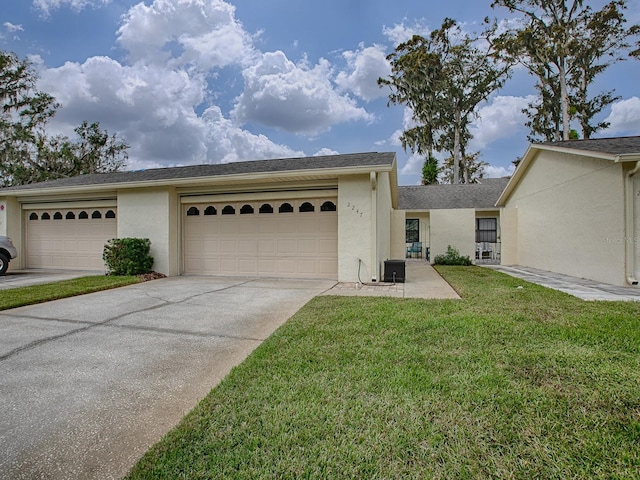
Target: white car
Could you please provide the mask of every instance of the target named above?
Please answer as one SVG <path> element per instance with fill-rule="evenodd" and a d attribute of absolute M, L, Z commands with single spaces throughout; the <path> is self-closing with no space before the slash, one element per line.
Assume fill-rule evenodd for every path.
<path fill-rule="evenodd" d="M 17 257 L 17 251 L 10 238 L 5 236 L 0 236 L 0 275 L 4 275 L 8 268 L 10 260 Z"/>

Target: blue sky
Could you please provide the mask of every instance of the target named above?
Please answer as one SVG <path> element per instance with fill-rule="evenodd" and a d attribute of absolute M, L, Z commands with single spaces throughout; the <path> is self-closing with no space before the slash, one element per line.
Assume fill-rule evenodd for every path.
<path fill-rule="evenodd" d="M 39 88 L 55 96 L 62 106 L 49 128 L 51 134 L 71 134 L 83 120 L 100 122 L 102 127 L 123 137 L 131 145 L 129 169 L 337 153 L 390 150 L 397 153 L 400 184 L 419 184 L 422 160 L 405 153 L 397 140 L 409 117 L 402 106 L 387 107 L 387 91 L 377 87 L 376 80 L 390 72 L 385 56 L 414 33 L 426 35 L 450 16 L 472 32 L 485 16 L 507 17 L 507 12 L 490 9 L 490 0 L 451 0 L 444 2 L 405 0 L 325 0 L 319 3 L 296 0 L 144 0 L 4 0 L 0 15 L 0 49 L 17 53 L 21 58 L 30 57 L 40 74 Z M 481 151 L 481 159 L 489 163 L 488 176 L 509 175 L 512 160 L 526 152 L 527 132 L 521 111 L 534 91 L 534 80 L 520 70 L 479 109 L 480 117 L 474 124 L 470 151 Z M 625 61 L 610 68 L 594 85 L 595 91 L 615 89 L 621 99 L 601 115 L 612 123 L 610 129 L 598 136 L 640 135 L 640 61 Z M 640 0 L 628 0 L 627 20 L 640 24 Z M 598 9 L 604 1 L 593 1 L 589 3 Z"/>

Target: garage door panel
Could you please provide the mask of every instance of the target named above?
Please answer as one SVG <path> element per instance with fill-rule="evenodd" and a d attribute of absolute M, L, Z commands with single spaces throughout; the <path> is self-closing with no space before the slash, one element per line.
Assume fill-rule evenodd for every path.
<path fill-rule="evenodd" d="M 194 205 L 183 206 L 184 238 L 184 272 L 229 275 L 329 278 L 337 278 L 337 212 L 320 212 L 320 206 L 325 200 L 309 200 L 315 207 L 315 212 L 299 212 L 299 206 L 306 201 L 291 202 L 286 200 L 270 202 L 274 209 L 274 213 L 258 213 L 262 204 L 254 204 L 255 213 L 241 215 L 240 210 L 245 203 L 233 203 L 236 213 L 232 215 L 204 216 L 186 216 L 186 211 Z M 280 213 L 277 208 L 285 202 L 293 204 L 294 212 Z M 227 204 L 213 204 L 199 204 L 195 205 L 201 213 L 209 205 L 215 205 L 219 213 Z"/>
<path fill-rule="evenodd" d="M 117 223 L 115 219 L 107 219 L 103 217 L 107 209 L 97 209 L 102 211 L 102 218 L 79 219 L 79 214 L 88 209 L 69 209 L 61 210 L 42 209 L 25 211 L 27 263 L 27 268 L 49 268 L 95 270 L 104 270 L 104 264 L 102 258 L 103 249 L 108 240 L 117 237 Z M 59 211 L 63 219 L 51 220 L 42 220 L 43 214 L 47 214 L 52 218 Z M 31 219 L 33 212 L 36 219 Z M 68 215 L 76 218 L 67 218 Z M 93 208 L 91 212 L 97 210 Z"/>

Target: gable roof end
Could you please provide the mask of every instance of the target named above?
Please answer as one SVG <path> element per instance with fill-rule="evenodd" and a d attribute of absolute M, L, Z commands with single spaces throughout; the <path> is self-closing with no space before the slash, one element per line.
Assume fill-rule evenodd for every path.
<path fill-rule="evenodd" d="M 631 137 L 619 137 L 592 139 L 572 140 L 556 142 L 547 142 L 536 144 L 530 144 L 524 156 L 497 202 L 495 206 L 504 206 L 509 197 L 524 175 L 533 159 L 542 151 L 549 151 L 593 158 L 597 158 L 614 162 L 632 162 L 640 160 L 640 135 Z"/>

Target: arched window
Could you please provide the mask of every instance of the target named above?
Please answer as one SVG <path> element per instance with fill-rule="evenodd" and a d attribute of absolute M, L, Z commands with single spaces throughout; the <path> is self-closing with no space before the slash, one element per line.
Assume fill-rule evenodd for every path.
<path fill-rule="evenodd" d="M 235 209 L 234 207 L 230 205 L 226 205 L 222 210 L 222 215 L 234 215 L 235 213 Z"/>
<path fill-rule="evenodd" d="M 75 219 L 75 213 L 70 211 L 68 212 L 67 213 L 65 217 L 67 219 Z"/>
<path fill-rule="evenodd" d="M 274 210 L 271 204 L 265 203 L 259 208 L 259 213 L 263 214 L 266 213 L 273 213 L 274 211 Z"/>
<path fill-rule="evenodd" d="M 198 216 L 200 212 L 199 211 L 197 207 L 193 206 L 187 210 L 187 216 Z"/>
<path fill-rule="evenodd" d="M 105 215 L 105 218 L 112 219 L 116 217 L 115 212 L 112 210 L 108 210 Z"/>
<path fill-rule="evenodd" d="M 240 213 L 241 215 L 248 214 L 253 214 L 254 212 L 254 207 L 248 204 L 246 204 L 240 209 Z"/>
<path fill-rule="evenodd" d="M 314 212 L 315 210 L 315 208 L 313 204 L 309 202 L 305 202 L 301 204 L 299 208 L 299 212 Z"/>
<path fill-rule="evenodd" d="M 333 202 L 329 201 L 325 201 L 321 206 L 321 211 L 324 212 L 332 211 L 336 211 L 336 206 Z"/>
<path fill-rule="evenodd" d="M 87 219 L 89 218 L 87 212 L 85 211 L 81 211 L 78 216 L 79 219 Z"/>
<path fill-rule="evenodd" d="M 50 220 L 50 214 L 46 212 L 43 212 L 41 216 L 41 220 Z"/>
<path fill-rule="evenodd" d="M 204 211 L 204 215 L 207 216 L 213 215 L 217 215 L 217 211 L 215 207 L 211 206 L 208 206 Z"/>
<path fill-rule="evenodd" d="M 60 212 L 56 212 L 53 217 L 54 220 L 59 220 L 63 218 L 62 214 Z"/>
<path fill-rule="evenodd" d="M 279 213 L 290 213 L 294 211 L 293 206 L 289 203 L 283 203 L 279 208 Z"/>
<path fill-rule="evenodd" d="M 38 220 L 38 215 L 34 212 L 32 212 L 29 217 L 29 220 Z"/>
<path fill-rule="evenodd" d="M 92 219 L 101 219 L 102 217 L 102 215 L 100 211 L 97 210 L 93 212 L 91 216 Z"/>

